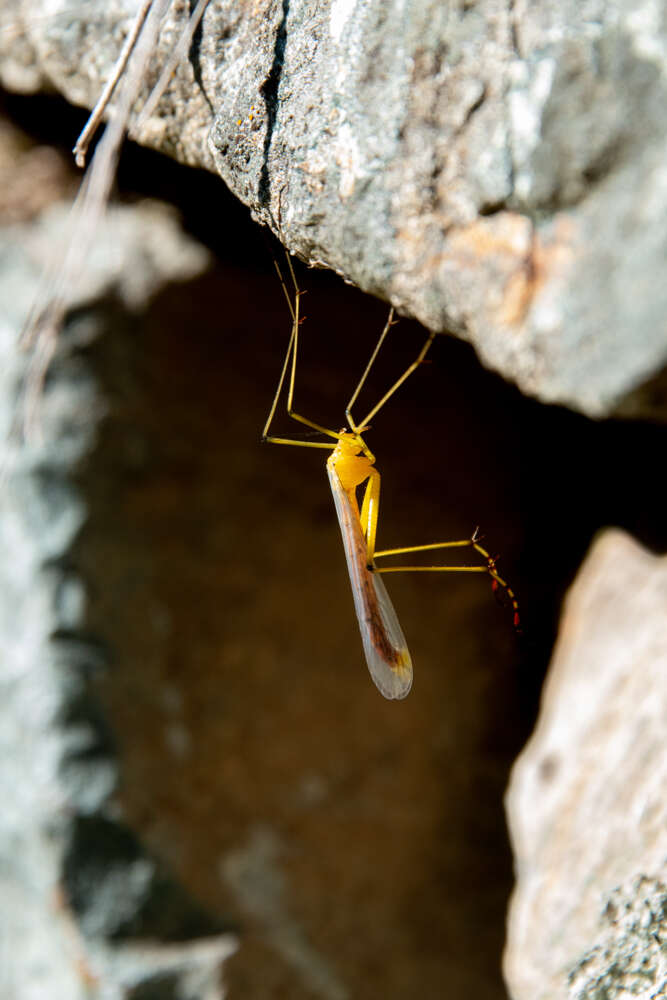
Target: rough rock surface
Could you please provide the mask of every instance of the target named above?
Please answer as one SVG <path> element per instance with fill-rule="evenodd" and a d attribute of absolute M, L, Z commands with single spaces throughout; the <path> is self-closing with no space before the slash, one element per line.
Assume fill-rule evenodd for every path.
<path fill-rule="evenodd" d="M 116 815 L 110 799 L 118 777 L 114 744 L 91 687 L 107 663 L 107 649 L 86 630 L 87 588 L 71 567 L 70 551 L 85 518 L 86 505 L 75 480 L 81 462 L 93 447 L 103 406 L 100 388 L 86 360 L 86 349 L 105 329 L 112 314 L 129 319 L 165 281 L 195 274 L 205 265 L 207 254 L 182 238 L 171 216 L 153 206 L 112 211 L 100 229 L 87 280 L 70 303 L 69 316 L 40 400 L 41 433 L 24 440 L 18 431 L 29 355 L 19 347 L 19 338 L 43 268 L 61 239 L 67 211 L 60 205 L 33 222 L 13 223 L 0 230 L 0 544 L 0 792 L 0 995 L 11 1000 L 45 997 L 55 1000 L 157 996 L 183 1000 L 221 997 L 220 966 L 234 945 L 219 923 L 195 904 Z"/>
<path fill-rule="evenodd" d="M 638 996 L 653 1000 L 667 996 L 667 953 L 665 947 L 667 932 L 667 883 L 641 875 L 629 884 L 614 890 L 607 901 L 600 919 L 601 931 L 593 948 L 586 952 L 570 973 L 568 982 L 571 996 L 577 1000 L 598 1000 L 602 997 Z"/>
<path fill-rule="evenodd" d="M 139 139 L 191 163 L 215 167 L 233 191 L 303 259 L 333 268 L 363 289 L 386 298 L 433 330 L 451 330 L 473 343 L 484 362 L 544 401 L 564 403 L 595 417 L 621 410 L 646 413 L 660 405 L 660 387 L 642 395 L 638 388 L 659 374 L 667 357 L 667 184 L 663 167 L 667 132 L 667 21 L 661 0 L 617 0 L 453 3 L 334 0 L 314 5 L 306 0 L 265 0 L 250 7 L 228 0 L 211 0 L 188 57 Z M 27 90 L 49 83 L 75 102 L 91 106 L 111 69 L 135 5 L 97 1 L 73 10 L 70 0 L 41 5 L 6 0 L 0 74 L 4 86 Z M 153 83 L 187 13 L 188 4 L 173 2 L 146 88 Z"/>
<path fill-rule="evenodd" d="M 664 747 L 667 708 L 667 559 L 653 556 L 620 531 L 608 531 L 597 540 L 570 593 L 536 731 L 514 767 L 506 804 L 516 860 L 517 882 L 510 913 L 505 972 L 513 1000 L 589 1000 L 594 997 L 639 996 L 645 999 L 667 996 L 665 941 L 667 937 L 667 754 Z"/>

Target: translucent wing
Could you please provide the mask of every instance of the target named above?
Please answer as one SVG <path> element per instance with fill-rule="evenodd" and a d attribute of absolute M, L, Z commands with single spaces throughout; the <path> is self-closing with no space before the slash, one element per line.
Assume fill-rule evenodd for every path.
<path fill-rule="evenodd" d="M 397 616 L 380 575 L 367 569 L 366 546 L 360 523 L 356 499 L 351 498 L 343 488 L 335 468 L 327 462 L 327 469 L 342 536 L 356 611 L 368 668 L 375 684 L 384 697 L 390 699 L 403 699 L 410 691 L 413 675 L 411 658 Z"/>

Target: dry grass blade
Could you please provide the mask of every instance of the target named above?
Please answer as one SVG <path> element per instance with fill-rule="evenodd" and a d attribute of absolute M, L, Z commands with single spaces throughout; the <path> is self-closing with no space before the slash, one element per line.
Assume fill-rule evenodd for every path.
<path fill-rule="evenodd" d="M 146 123 L 152 114 L 169 83 L 177 66 L 185 56 L 208 4 L 210 0 L 199 0 L 182 32 L 158 80 L 136 121 L 132 126 L 129 133 L 133 139 L 138 137 Z"/>
<path fill-rule="evenodd" d="M 153 0 L 145 0 L 137 14 L 109 79 L 73 149 L 76 164 L 82 169 L 85 165 L 85 160 L 89 144 L 102 119 L 114 91 L 125 69 L 152 4 Z"/>
<path fill-rule="evenodd" d="M 39 400 L 45 374 L 54 351 L 57 338 L 71 293 L 81 275 L 98 226 L 106 207 L 114 178 L 119 155 L 132 109 L 140 91 L 152 55 L 155 49 L 161 24 L 171 0 L 152 0 L 150 10 L 126 66 L 113 115 L 98 145 L 83 183 L 72 209 L 64 254 L 54 259 L 54 265 L 45 276 L 23 335 L 23 344 L 33 350 L 26 379 L 23 419 L 23 432 L 27 437 L 36 432 Z"/>

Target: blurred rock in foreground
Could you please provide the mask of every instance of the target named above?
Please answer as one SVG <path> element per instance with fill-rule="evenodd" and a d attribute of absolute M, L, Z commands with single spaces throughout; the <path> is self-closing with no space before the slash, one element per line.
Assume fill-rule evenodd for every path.
<path fill-rule="evenodd" d="M 638 996 L 647 999 L 667 996 L 667 746 L 667 558 L 654 557 L 621 531 L 608 530 L 597 539 L 569 595 L 536 730 L 514 768 L 506 803 L 514 848 L 517 883 L 510 910 L 505 972 L 513 1000 L 592 1000 L 599 997 Z"/>
<path fill-rule="evenodd" d="M 199 907 L 119 819 L 111 798 L 119 775 L 114 742 L 94 696 L 93 683 L 108 666 L 108 649 L 86 628 L 87 587 L 71 563 L 71 548 L 86 518 L 86 504 L 76 475 L 95 442 L 105 402 L 86 351 L 114 322 L 132 325 L 151 295 L 167 281 L 192 275 L 204 267 L 207 255 L 182 237 L 172 215 L 154 205 L 112 210 L 98 228 L 87 274 L 70 298 L 65 326 L 54 348 L 54 358 L 36 402 L 37 418 L 26 435 L 22 424 L 32 355 L 21 349 L 20 337 L 43 270 L 66 233 L 67 208 L 59 204 L 32 221 L 6 225 L 0 232 L 0 545 L 0 793 L 0 995 L 8 1000 L 82 1000 L 158 996 L 167 1000 L 214 1000 L 221 997 L 220 965 L 235 947 L 221 920 Z"/>

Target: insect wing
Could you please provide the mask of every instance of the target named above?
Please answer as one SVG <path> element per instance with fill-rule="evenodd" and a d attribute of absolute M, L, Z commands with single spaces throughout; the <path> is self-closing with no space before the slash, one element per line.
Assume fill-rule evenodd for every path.
<path fill-rule="evenodd" d="M 377 573 L 369 573 L 377 599 L 377 605 L 389 644 L 396 653 L 398 657 L 389 662 L 373 643 L 373 630 L 363 626 L 355 592 L 355 607 L 359 621 L 363 645 L 368 667 L 373 681 L 386 699 L 400 699 L 405 697 L 411 689 L 413 677 L 412 660 L 399 621 L 381 576 Z"/>
<path fill-rule="evenodd" d="M 329 463 L 327 467 L 343 541 L 355 606 L 368 668 L 374 683 L 386 699 L 402 699 L 410 692 L 413 674 L 411 658 L 397 616 L 380 575 L 369 570 L 366 564 L 366 545 L 361 528 L 358 512 L 342 486 L 335 469 Z"/>

